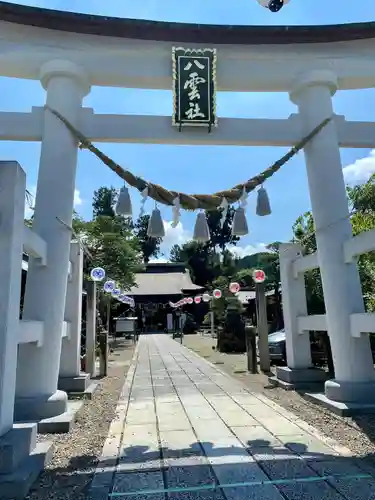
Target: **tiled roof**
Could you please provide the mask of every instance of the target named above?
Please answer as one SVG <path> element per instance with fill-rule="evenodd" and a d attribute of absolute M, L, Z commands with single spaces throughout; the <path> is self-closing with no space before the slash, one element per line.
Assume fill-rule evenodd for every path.
<path fill-rule="evenodd" d="M 0 1 L 0 21 L 68 32 L 143 40 L 153 40 L 157 41 L 217 44 L 252 44 L 256 45 L 273 44 L 327 43 L 375 38 L 375 22 L 352 23 L 337 25 L 277 26 L 211 25 L 179 23 L 117 18 L 113 17 L 83 14 L 27 6 Z"/>
<path fill-rule="evenodd" d="M 133 287 L 127 295 L 139 296 L 156 295 L 178 295 L 182 293 L 182 290 L 188 290 L 197 291 L 202 290 L 202 288 L 192 283 L 190 275 L 188 271 L 184 272 L 156 273 L 149 272 L 136 274 L 136 279 L 137 287 Z"/>

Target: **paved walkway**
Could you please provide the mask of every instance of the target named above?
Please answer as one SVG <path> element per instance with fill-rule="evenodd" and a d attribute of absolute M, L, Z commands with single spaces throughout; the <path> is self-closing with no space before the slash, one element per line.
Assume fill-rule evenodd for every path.
<path fill-rule="evenodd" d="M 132 368 L 128 374 L 117 410 L 117 416 L 111 425 L 108 438 L 103 449 L 103 455 L 92 484 L 90 498 L 94 500 L 116 499 L 141 500 L 245 500 L 317 499 L 334 500 L 360 500 L 375 499 L 375 482 L 361 461 L 352 457 L 350 451 L 318 433 L 315 429 L 261 395 L 249 393 L 242 385 L 166 335 L 141 336 Z"/>

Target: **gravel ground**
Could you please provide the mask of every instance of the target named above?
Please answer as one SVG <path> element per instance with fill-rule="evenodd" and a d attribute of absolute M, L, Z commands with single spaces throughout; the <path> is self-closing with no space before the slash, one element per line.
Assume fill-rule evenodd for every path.
<path fill-rule="evenodd" d="M 32 500 L 86 500 L 88 487 L 90 483 L 99 457 L 108 434 L 110 424 L 114 417 L 118 399 L 134 352 L 133 342 L 120 340 L 109 358 L 108 376 L 100 380 L 99 386 L 91 401 L 87 401 L 77 417 L 76 423 L 71 432 L 64 434 L 38 435 L 38 441 L 44 440 L 53 441 L 55 448 L 53 459 L 35 484 L 27 499 Z"/>
<path fill-rule="evenodd" d="M 266 376 L 262 374 L 251 375 L 246 372 L 246 355 L 230 354 L 222 354 L 212 349 L 216 344 L 216 339 L 199 335 L 189 335 L 184 337 L 183 344 L 218 367 L 223 371 L 240 380 L 253 392 L 258 392 L 263 394 L 273 401 L 301 418 L 309 424 L 315 427 L 324 434 L 334 439 L 351 450 L 354 455 L 367 457 L 375 464 L 375 415 L 370 415 L 354 417 L 340 417 L 319 406 L 305 400 L 299 393 L 292 391 L 286 391 L 280 388 L 271 387 Z"/>

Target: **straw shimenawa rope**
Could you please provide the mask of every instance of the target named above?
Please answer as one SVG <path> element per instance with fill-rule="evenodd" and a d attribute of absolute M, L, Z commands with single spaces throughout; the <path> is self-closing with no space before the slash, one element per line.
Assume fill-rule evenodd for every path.
<path fill-rule="evenodd" d="M 69 122 L 62 114 L 48 106 L 44 106 L 51 112 L 62 121 L 72 134 L 80 143 L 80 148 L 85 148 L 89 150 L 106 165 L 129 185 L 137 189 L 141 192 L 148 187 L 148 196 L 156 201 L 166 205 L 172 206 L 175 198 L 179 197 L 181 208 L 188 210 L 194 210 L 198 209 L 211 210 L 217 209 L 221 204 L 224 197 L 229 203 L 233 203 L 237 201 L 241 198 L 244 188 L 248 194 L 262 184 L 275 173 L 290 159 L 298 152 L 326 126 L 331 121 L 333 117 L 326 118 L 305 137 L 280 159 L 271 166 L 256 176 L 227 190 L 215 193 L 211 195 L 201 194 L 187 194 L 175 191 L 170 191 L 159 185 L 146 181 L 140 177 L 134 175 L 129 171 L 124 169 L 92 144 L 90 140 L 86 137 Z"/>

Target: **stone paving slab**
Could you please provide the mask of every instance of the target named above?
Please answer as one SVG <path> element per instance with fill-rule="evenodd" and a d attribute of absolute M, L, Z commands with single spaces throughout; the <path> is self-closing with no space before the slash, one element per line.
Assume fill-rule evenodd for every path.
<path fill-rule="evenodd" d="M 299 499 L 356 500 L 375 499 L 375 480 L 372 476 L 358 477 L 366 473 L 359 459 L 351 458 L 351 452 L 321 434 L 309 425 L 260 394 L 250 392 L 240 383 L 166 335 L 145 335 L 140 338 L 133 364 L 128 374 L 103 452 L 103 456 L 98 466 L 90 493 L 92 499 L 170 500 L 295 500 Z M 153 490 L 152 494 L 145 494 L 146 490 Z"/>

